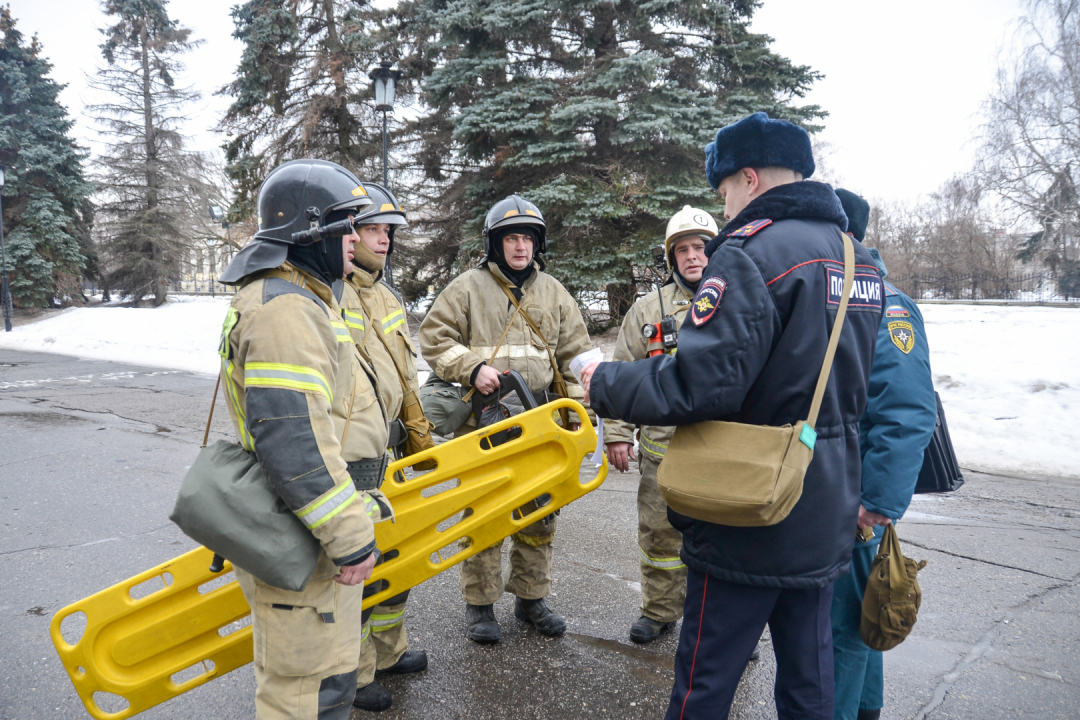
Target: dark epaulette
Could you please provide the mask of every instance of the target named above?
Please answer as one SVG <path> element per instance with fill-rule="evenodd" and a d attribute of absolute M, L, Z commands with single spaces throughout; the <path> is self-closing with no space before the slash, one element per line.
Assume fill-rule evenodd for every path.
<path fill-rule="evenodd" d="M 774 222 L 770 219 L 758 219 L 747 224 L 730 234 L 728 237 L 749 237 Z"/>

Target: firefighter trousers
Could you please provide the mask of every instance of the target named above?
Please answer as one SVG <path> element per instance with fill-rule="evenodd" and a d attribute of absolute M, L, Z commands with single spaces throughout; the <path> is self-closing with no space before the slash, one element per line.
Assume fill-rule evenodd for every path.
<path fill-rule="evenodd" d="M 324 555 L 312 580 L 302 592 L 292 592 L 268 586 L 237 567 L 235 572 L 245 597 L 252 610 L 254 663 L 256 682 L 256 716 L 258 720 L 348 720 L 357 685 L 357 659 L 360 653 L 362 630 L 361 624 L 362 588 L 341 585 L 323 571 L 335 569 Z"/>
<path fill-rule="evenodd" d="M 502 570 L 502 541 L 461 562 L 460 587 L 466 603 L 473 605 L 483 605 L 494 604 L 505 591 L 523 599 L 540 599 L 546 597 L 551 588 L 551 572 L 553 553 L 552 544 L 556 527 L 556 515 L 550 515 L 533 523 L 511 537 L 509 576 L 504 585 Z M 530 511 L 526 505 L 526 515 Z"/>
<path fill-rule="evenodd" d="M 687 570 L 680 557 L 683 535 L 668 522 L 667 505 L 657 485 L 657 472 L 661 460 L 642 449 L 639 465 L 641 474 L 637 501 L 639 546 L 641 567 L 642 615 L 659 622 L 672 622 L 682 617 L 685 597 Z"/>

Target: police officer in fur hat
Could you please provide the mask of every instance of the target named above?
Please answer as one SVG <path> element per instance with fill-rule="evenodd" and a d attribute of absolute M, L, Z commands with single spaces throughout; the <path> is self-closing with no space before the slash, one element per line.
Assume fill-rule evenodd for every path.
<path fill-rule="evenodd" d="M 626 363 L 600 363 L 583 371 L 589 401 L 598 415 L 639 424 L 683 425 L 712 420 L 771 426 L 793 425 L 807 418 L 841 296 L 834 278 L 843 275 L 845 214 L 831 186 L 807 180 L 815 170 L 808 133 L 793 124 L 757 113 L 721 129 L 706 150 L 707 180 L 724 200 L 727 224 L 706 247 L 708 263 L 680 335 L 679 353 Z M 775 700 L 779 719 L 833 719 L 833 660 L 830 618 L 833 582 L 849 570 L 858 512 L 860 484 L 858 423 L 864 412 L 872 358 L 882 312 L 882 283 L 865 248 L 855 246 L 856 275 L 863 292 L 851 298 L 817 423 L 817 439 L 800 498 L 784 521 L 763 527 L 738 527 L 705 522 L 668 510 L 670 523 L 684 535 L 681 557 L 687 566 L 687 591 L 668 718 L 727 718 L 738 682 L 765 626 L 769 625 L 777 662 Z"/>

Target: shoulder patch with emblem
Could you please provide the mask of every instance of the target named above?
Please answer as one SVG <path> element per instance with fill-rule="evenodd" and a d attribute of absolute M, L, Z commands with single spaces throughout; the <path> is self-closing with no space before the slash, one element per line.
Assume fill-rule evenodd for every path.
<path fill-rule="evenodd" d="M 770 219 L 759 219 L 747 224 L 730 234 L 729 237 L 749 237 L 774 222 Z"/>
<path fill-rule="evenodd" d="M 892 305 L 886 308 L 885 315 L 888 318 L 906 318 L 911 316 L 908 310 L 902 306 L 898 305 Z"/>
<path fill-rule="evenodd" d="M 915 335 L 912 324 L 906 321 L 890 321 L 888 326 L 890 337 L 895 345 L 905 354 L 910 353 L 915 344 Z"/>
<path fill-rule="evenodd" d="M 717 276 L 713 276 L 703 280 L 695 297 L 692 304 L 691 317 L 696 327 L 700 326 L 707 322 L 714 315 L 720 304 L 727 285 L 725 280 Z"/>

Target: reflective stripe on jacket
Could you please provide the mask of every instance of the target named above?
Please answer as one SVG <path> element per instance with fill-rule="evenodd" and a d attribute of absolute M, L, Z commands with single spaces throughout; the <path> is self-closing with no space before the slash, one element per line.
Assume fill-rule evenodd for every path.
<path fill-rule="evenodd" d="M 277 269 L 261 272 L 247 279 L 230 304 L 220 344 L 229 410 L 242 445 L 255 453 L 273 488 L 320 542 L 329 558 L 339 565 L 365 557 L 376 549 L 372 521 L 365 509 L 365 497 L 356 491 L 346 469 L 335 421 L 344 416 L 353 385 L 367 383 L 367 378 L 354 378 L 355 347 L 327 285 L 287 263 Z"/>
<path fill-rule="evenodd" d="M 488 263 L 486 267 L 469 270 L 450 283 L 436 299 L 420 327 L 421 352 L 438 377 L 448 382 L 469 386 L 472 374 L 476 367 L 496 355 L 491 365 L 500 372 L 513 368 L 522 375 L 533 393 L 549 389 L 554 377 L 548 353 L 543 343 L 520 316 L 514 318 L 501 346 L 499 342 L 515 309 L 499 286 L 500 282 L 508 287 L 513 287 L 494 263 Z M 593 347 L 577 303 L 557 280 L 538 269 L 523 284 L 520 305 L 539 327 L 567 384 L 569 394 L 579 402 L 583 402 L 583 390 L 568 366 L 573 357 Z"/>

